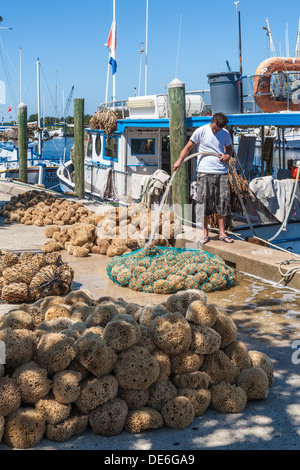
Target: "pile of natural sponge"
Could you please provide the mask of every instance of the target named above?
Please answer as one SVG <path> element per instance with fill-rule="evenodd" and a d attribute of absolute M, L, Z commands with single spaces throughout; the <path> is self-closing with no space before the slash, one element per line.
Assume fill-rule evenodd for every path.
<path fill-rule="evenodd" d="M 120 256 L 142 248 L 150 238 L 153 225 L 155 226 L 153 242 L 157 245 L 162 246 L 169 246 L 178 234 L 182 233 L 182 227 L 179 220 L 172 211 L 161 212 L 156 223 L 157 212 L 153 211 L 142 204 L 134 203 L 126 207 L 118 207 L 112 208 L 101 215 L 91 213 L 86 221 L 76 223 L 70 227 L 61 227 L 56 225 L 47 227 L 44 231 L 45 237 L 53 239 L 44 245 L 43 250 L 48 252 L 65 249 L 70 254 L 76 257 L 85 257 L 92 253 L 106 255 L 110 257 Z"/>
<path fill-rule="evenodd" d="M 87 223 L 95 223 L 95 217 L 97 223 L 97 214 L 88 210 L 82 203 L 73 201 L 57 196 L 54 194 L 37 190 L 31 190 L 11 197 L 10 201 L 2 205 L 0 212 L 0 216 L 5 218 L 6 223 L 14 222 L 19 222 L 26 225 L 34 225 L 38 226 L 55 225 L 61 226 L 66 225 L 71 225 L 78 222 Z"/>
<path fill-rule="evenodd" d="M 69 291 L 74 277 L 74 270 L 66 263 L 62 263 L 61 256 L 58 252 L 50 253 L 46 253 L 24 252 L 19 255 L 2 250 L 0 250 L 0 300 L 10 303 L 30 302 L 35 301 L 49 295 L 64 295 Z"/>
<path fill-rule="evenodd" d="M 0 326 L 0 340 L 6 345 L 6 365 L 0 376 L 0 440 L 11 447 L 24 449 L 37 445 L 44 436 L 53 441 L 62 442 L 84 432 L 89 426 L 94 434 L 109 437 L 123 432 L 138 433 L 165 426 L 180 430 L 190 425 L 195 417 L 203 415 L 209 407 L 221 413 L 241 413 L 249 401 L 265 399 L 273 382 L 273 364 L 268 356 L 258 351 L 248 351 L 243 343 L 237 340 L 237 328 L 231 317 L 207 302 L 206 294 L 200 290 L 187 290 L 171 295 L 165 303 L 141 305 L 103 296 L 95 301 L 87 291 L 72 291 L 66 296 L 53 296 L 42 299 L 32 305 L 13 310 L 2 316 Z"/>

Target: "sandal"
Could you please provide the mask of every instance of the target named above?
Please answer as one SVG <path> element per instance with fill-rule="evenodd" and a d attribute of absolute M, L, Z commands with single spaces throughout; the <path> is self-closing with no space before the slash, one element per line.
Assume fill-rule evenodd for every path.
<path fill-rule="evenodd" d="M 219 238 L 220 240 L 226 243 L 234 243 L 234 241 L 229 237 L 225 235 L 226 236 L 220 237 Z"/>
<path fill-rule="evenodd" d="M 208 236 L 204 236 L 206 237 L 200 238 L 200 241 L 199 239 L 200 244 L 205 244 L 209 242 L 210 238 Z"/>

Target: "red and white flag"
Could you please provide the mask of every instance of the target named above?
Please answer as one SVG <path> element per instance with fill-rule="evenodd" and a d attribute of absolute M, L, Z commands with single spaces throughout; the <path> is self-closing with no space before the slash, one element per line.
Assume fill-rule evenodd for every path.
<path fill-rule="evenodd" d="M 110 48 L 110 56 L 109 63 L 111 64 L 112 68 L 112 72 L 113 76 L 116 73 L 117 67 L 116 55 L 117 41 L 116 20 L 115 22 L 114 20 L 111 26 L 107 42 L 105 45 Z"/>
<path fill-rule="evenodd" d="M 9 105 L 8 110 L 7 112 L 11 112 L 12 110 L 11 105 L 10 107 Z"/>

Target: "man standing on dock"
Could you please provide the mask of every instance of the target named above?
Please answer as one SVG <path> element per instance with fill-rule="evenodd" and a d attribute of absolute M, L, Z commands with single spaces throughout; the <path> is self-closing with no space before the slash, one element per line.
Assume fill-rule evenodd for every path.
<path fill-rule="evenodd" d="M 225 217 L 231 213 L 230 196 L 230 192 L 227 163 L 233 154 L 232 141 L 231 137 L 228 131 L 224 128 L 228 122 L 227 116 L 222 113 L 215 113 L 212 118 L 212 122 L 199 128 L 194 132 L 186 145 L 181 152 L 178 159 L 173 166 L 174 171 L 178 170 L 195 145 L 197 146 L 197 153 L 202 152 L 204 154 L 197 157 L 197 203 L 203 207 L 203 238 L 199 241 L 204 244 L 209 241 L 208 230 L 208 219 L 215 209 L 219 227 L 219 239 L 227 243 L 233 243 L 232 239 L 225 234 Z"/>

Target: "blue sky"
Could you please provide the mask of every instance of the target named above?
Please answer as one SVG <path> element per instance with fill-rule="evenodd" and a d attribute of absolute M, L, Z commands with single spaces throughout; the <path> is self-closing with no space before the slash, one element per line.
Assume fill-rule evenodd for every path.
<path fill-rule="evenodd" d="M 112 20 L 113 0 L 54 0 L 50 2 L 37 0 L 15 0 L 1 3 L 0 14 L 3 18 L 2 27 L 10 26 L 14 29 L 0 31 L 3 48 L 0 60 L 0 79 L 6 83 L 6 103 L 1 110 L 5 120 L 16 115 L 16 107 L 20 100 L 20 83 L 19 76 L 21 47 L 22 93 L 21 98 L 28 106 L 28 115 L 37 111 L 36 74 L 36 61 L 38 57 L 41 65 L 41 101 L 47 115 L 54 115 L 57 89 L 57 110 L 62 111 L 74 84 L 73 98 L 85 98 L 85 113 L 93 114 L 97 106 L 105 100 L 108 52 L 105 46 Z M 208 89 L 207 73 L 227 71 L 226 59 L 232 70 L 238 70 L 239 63 L 236 14 L 236 6 L 233 0 L 190 0 L 186 2 L 179 0 L 149 0 L 148 67 L 148 94 L 165 93 L 170 82 L 176 77 L 185 83 L 187 91 Z M 286 30 L 288 34 L 290 55 L 294 56 L 300 10 L 299 0 L 286 0 L 282 2 L 271 0 L 240 0 L 238 6 L 241 16 L 243 74 L 254 74 L 257 67 L 269 54 L 266 32 L 262 29 L 268 17 L 278 55 L 286 56 Z M 134 87 L 138 91 L 140 58 L 139 48 L 142 41 L 145 47 L 146 27 L 146 0 L 116 0 L 117 42 L 117 56 L 116 95 L 119 100 L 134 95 Z M 144 53 L 142 66 L 141 95 L 144 91 Z M 112 79 L 109 81 L 109 100 L 112 95 Z M 13 109 L 9 115 L 7 109 L 10 104 Z M 74 111 L 71 104 L 69 115 Z"/>

